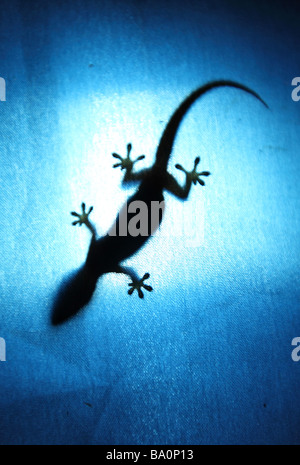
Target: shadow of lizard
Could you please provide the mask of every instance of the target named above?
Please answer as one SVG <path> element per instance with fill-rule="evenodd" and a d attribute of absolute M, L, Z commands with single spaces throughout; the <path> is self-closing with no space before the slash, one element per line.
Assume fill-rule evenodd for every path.
<path fill-rule="evenodd" d="M 185 173 L 185 182 L 182 187 L 173 176 L 167 172 L 167 167 L 172 151 L 178 129 L 184 117 L 193 104 L 204 94 L 213 89 L 226 86 L 242 90 L 250 94 L 269 108 L 259 95 L 251 89 L 234 81 L 227 80 L 211 81 L 192 92 L 177 108 L 167 124 L 159 142 L 154 163 L 152 167 L 137 172 L 133 170 L 134 164 L 144 158 L 143 154 L 133 161 L 130 156 L 132 148 L 131 144 L 127 144 L 127 157 L 122 157 L 114 152 L 112 156 L 119 160 L 114 166 L 125 170 L 123 184 L 135 183 L 139 185 L 136 192 L 129 199 L 118 215 L 114 224 L 108 233 L 99 238 L 94 225 L 90 222 L 89 217 L 93 207 L 86 212 L 84 202 L 81 206 L 82 210 L 81 214 L 74 212 L 70 213 L 77 218 L 72 224 L 85 225 L 90 231 L 92 236 L 86 260 L 82 267 L 76 271 L 62 283 L 55 299 L 52 311 L 51 320 L 53 325 L 60 324 L 76 314 L 89 303 L 95 290 L 98 279 L 106 273 L 121 273 L 129 275 L 132 281 L 129 285 L 128 294 L 132 294 L 136 289 L 140 298 L 144 297 L 143 289 L 151 292 L 153 288 L 144 282 L 151 276 L 147 273 L 140 279 L 132 268 L 121 266 L 122 261 L 130 257 L 140 250 L 159 226 L 162 220 L 164 200 L 163 192 L 167 191 L 182 200 L 187 200 L 192 184 L 198 183 L 204 187 L 205 183 L 202 178 L 211 175 L 208 171 L 197 172 L 197 167 L 200 161 L 198 156 L 194 161 L 194 168 L 189 172 L 178 164 L 174 166 Z M 140 234 L 128 234 L 128 227 L 136 214 L 136 210 L 130 209 L 130 205 L 141 205 L 141 203 L 146 206 L 146 233 Z M 154 201 L 161 206 L 156 222 L 152 223 L 151 212 Z M 124 234 L 121 226 L 125 221 L 126 233 Z"/>

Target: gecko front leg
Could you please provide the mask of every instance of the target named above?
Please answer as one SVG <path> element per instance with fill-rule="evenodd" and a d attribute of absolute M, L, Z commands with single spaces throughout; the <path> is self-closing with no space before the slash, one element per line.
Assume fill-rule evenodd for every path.
<path fill-rule="evenodd" d="M 150 277 L 150 273 L 145 273 L 143 277 L 144 278 L 139 279 L 136 273 L 132 268 L 126 267 L 120 265 L 115 269 L 113 270 L 114 272 L 128 275 L 131 279 L 133 281 L 127 285 L 131 287 L 128 291 L 129 296 L 130 295 L 135 291 L 133 290 L 137 290 L 138 294 L 141 299 L 144 297 L 144 292 L 143 294 L 142 288 L 150 292 L 153 290 L 152 286 L 145 284 L 144 281 Z"/>
<path fill-rule="evenodd" d="M 86 226 L 91 232 L 94 238 L 96 235 L 96 230 L 94 226 L 89 220 L 89 216 L 93 209 L 92 205 L 86 213 L 85 209 L 85 205 L 84 201 L 81 205 L 82 211 L 81 215 L 73 211 L 72 210 L 71 215 L 77 217 L 78 219 L 72 222 L 72 225 L 77 225 L 78 223 L 80 227 L 83 224 L 87 225 Z"/>
<path fill-rule="evenodd" d="M 142 279 L 137 280 L 133 280 L 132 282 L 127 285 L 131 287 L 128 291 L 129 296 L 130 295 L 135 291 L 133 290 L 137 290 L 139 297 L 142 298 L 144 297 L 144 292 L 143 294 L 142 288 L 150 292 L 153 290 L 152 286 L 150 286 L 146 284 L 144 284 L 144 280 L 148 279 L 150 276 L 150 274 L 149 273 L 145 273 Z"/>

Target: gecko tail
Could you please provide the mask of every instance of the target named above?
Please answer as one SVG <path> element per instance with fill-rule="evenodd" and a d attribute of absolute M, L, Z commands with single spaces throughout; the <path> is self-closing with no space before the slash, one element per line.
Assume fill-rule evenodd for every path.
<path fill-rule="evenodd" d="M 158 146 L 156 154 L 156 162 L 160 167 L 162 169 L 166 169 L 171 154 L 178 129 L 184 117 L 194 103 L 202 96 L 211 90 L 221 87 L 233 87 L 244 91 L 250 94 L 257 99 L 267 108 L 269 108 L 265 101 L 260 96 L 260 95 L 250 88 L 237 82 L 230 80 L 215 80 L 217 81 L 212 81 L 200 87 L 194 91 L 180 104 L 171 117 L 163 133 Z"/>

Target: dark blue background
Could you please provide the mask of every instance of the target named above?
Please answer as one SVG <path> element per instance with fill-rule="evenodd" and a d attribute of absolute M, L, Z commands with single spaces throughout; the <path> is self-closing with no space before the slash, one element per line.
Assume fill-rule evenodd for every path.
<path fill-rule="evenodd" d="M 295 2 L 241 1 L 30 1 L 2 0 L 0 27 L 0 74 L 7 82 L 6 102 L 0 102 L 0 201 L 1 207 L 0 334 L 6 341 L 7 361 L 0 364 L 0 443 L 6 444 L 300 444 L 299 365 L 291 359 L 291 340 L 300 334 L 299 305 L 299 188 L 300 104 L 291 100 L 291 79 L 299 74 L 299 8 Z M 178 104 L 195 88 L 211 79 L 232 78 L 256 90 L 270 105 L 269 111 L 249 95 L 233 89 L 218 89 L 195 105 L 181 127 L 169 168 L 183 182 L 183 174 L 173 168 L 176 162 L 191 168 L 195 156 L 201 155 L 203 169 L 213 172 L 205 188 L 194 187 L 188 202 L 182 203 L 167 195 L 166 214 L 160 234 L 129 262 L 141 275 L 149 270 L 154 291 L 142 301 L 135 295 L 127 296 L 127 277 L 108 275 L 101 279 L 89 308 L 59 328 L 49 325 L 53 297 L 62 279 L 84 261 L 89 241 L 88 231 L 71 227 L 70 210 L 78 211 L 81 201 L 94 206 L 92 218 L 101 233 L 107 230 L 129 192 L 120 189 L 121 173 L 112 169 L 112 152 L 125 153 L 126 143 L 133 142 L 134 155 L 147 154 L 140 167 L 150 166 L 164 125 Z"/>

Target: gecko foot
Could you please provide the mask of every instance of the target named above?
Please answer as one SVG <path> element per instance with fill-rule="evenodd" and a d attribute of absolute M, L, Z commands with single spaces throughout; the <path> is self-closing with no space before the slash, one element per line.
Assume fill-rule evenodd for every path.
<path fill-rule="evenodd" d="M 198 173 L 196 169 L 200 161 L 200 157 L 196 157 L 194 163 L 194 168 L 193 170 L 189 172 L 184 169 L 180 164 L 176 164 L 175 167 L 180 170 L 184 172 L 189 180 L 194 184 L 198 183 L 204 187 L 205 183 L 200 177 L 201 176 L 209 176 L 211 172 L 205 171 L 199 172 Z"/>
<path fill-rule="evenodd" d="M 141 155 L 134 160 L 131 160 L 130 155 L 130 153 L 132 149 L 132 144 L 131 143 L 127 144 L 127 155 L 126 157 L 122 157 L 118 154 L 113 152 L 112 156 L 120 160 L 121 161 L 113 165 L 113 168 L 121 167 L 121 170 L 125 169 L 127 170 L 131 170 L 133 166 L 136 162 L 141 160 L 145 158 L 145 155 Z"/>
<path fill-rule="evenodd" d="M 150 276 L 150 274 L 149 273 L 145 273 L 142 279 L 135 281 L 132 282 L 128 284 L 131 288 L 128 290 L 128 294 L 130 295 L 135 291 L 133 290 L 137 290 L 139 297 L 142 298 L 144 297 L 144 292 L 140 289 L 143 288 L 150 292 L 154 289 L 151 286 L 144 284 L 144 280 L 148 279 Z"/>
<path fill-rule="evenodd" d="M 72 213 L 71 211 L 71 215 L 76 217 L 79 219 L 73 222 L 72 221 L 72 225 L 77 225 L 78 223 L 80 227 L 83 223 L 84 224 L 89 227 L 90 224 L 89 221 L 88 217 L 91 212 L 93 209 L 92 205 L 86 213 L 85 209 L 85 203 L 81 203 L 82 212 L 83 213 L 79 214 L 73 211 Z"/>

